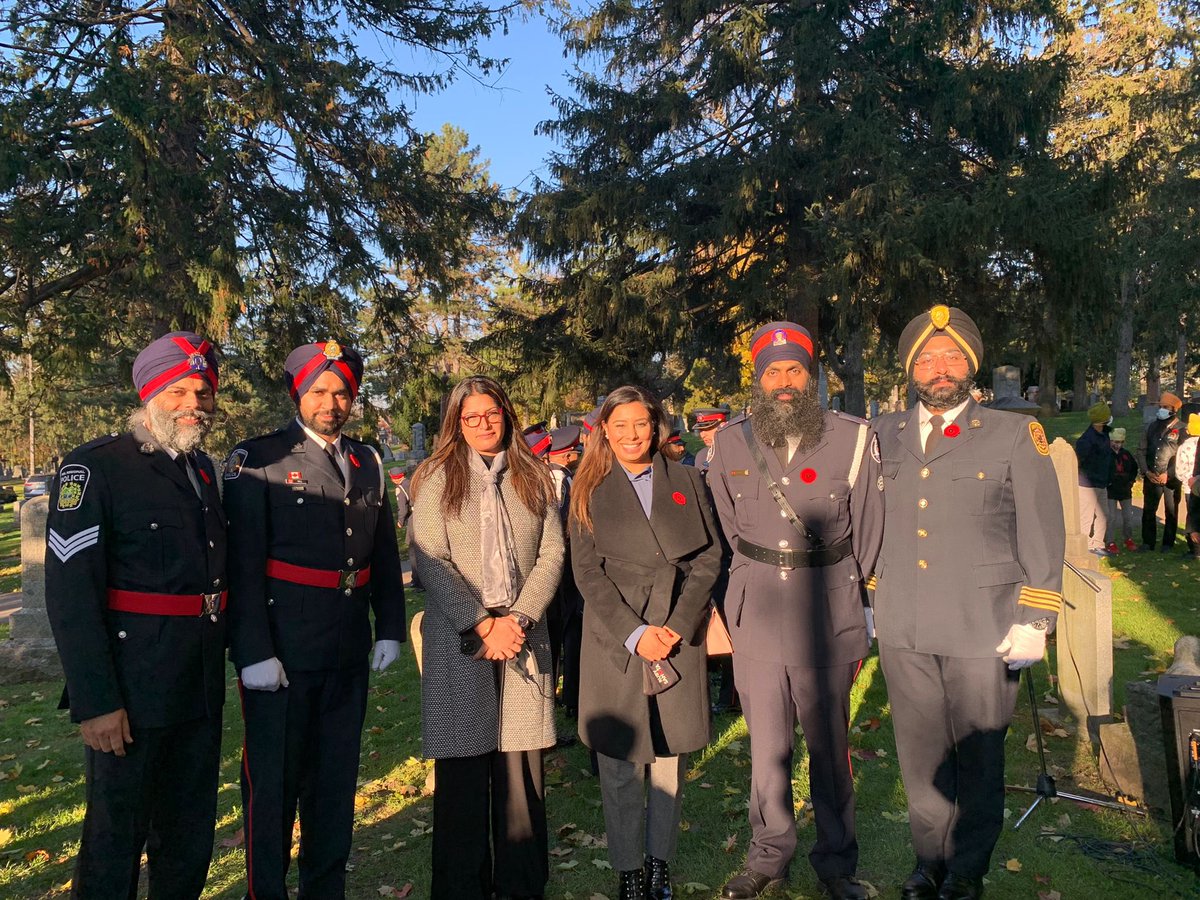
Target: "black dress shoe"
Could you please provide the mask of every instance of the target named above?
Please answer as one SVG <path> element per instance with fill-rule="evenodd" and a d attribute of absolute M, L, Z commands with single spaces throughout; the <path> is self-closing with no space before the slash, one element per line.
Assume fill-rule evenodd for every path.
<path fill-rule="evenodd" d="M 868 900 L 869 894 L 867 888 L 853 876 L 836 876 L 820 880 L 823 894 L 835 900 Z"/>
<path fill-rule="evenodd" d="M 944 866 L 933 864 L 919 863 L 901 887 L 901 900 L 936 900 L 939 888 L 945 876 Z"/>
<path fill-rule="evenodd" d="M 645 900 L 646 886 L 644 869 L 638 869 L 619 872 L 619 887 L 618 894 L 619 900 Z"/>
<path fill-rule="evenodd" d="M 937 900 L 978 900 L 983 894 L 982 878 L 971 878 L 951 873 L 945 878 L 937 895 Z"/>
<path fill-rule="evenodd" d="M 668 862 L 648 855 L 644 863 L 645 879 L 645 900 L 672 900 L 673 896 Z"/>
<path fill-rule="evenodd" d="M 725 900 L 752 900 L 766 893 L 784 882 L 782 878 L 774 878 L 747 868 L 729 880 L 723 888 L 721 896 Z"/>

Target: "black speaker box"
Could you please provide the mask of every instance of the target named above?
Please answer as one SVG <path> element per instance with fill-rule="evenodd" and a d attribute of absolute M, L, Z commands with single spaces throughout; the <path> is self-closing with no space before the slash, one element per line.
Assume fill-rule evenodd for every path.
<path fill-rule="evenodd" d="M 1200 676 L 1180 676 L 1164 675 L 1157 681 L 1171 808 L 1176 860 L 1200 873 Z"/>

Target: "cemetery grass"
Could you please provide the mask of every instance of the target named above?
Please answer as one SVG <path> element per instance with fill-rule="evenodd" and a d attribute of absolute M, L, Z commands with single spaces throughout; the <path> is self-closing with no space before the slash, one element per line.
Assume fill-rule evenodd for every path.
<path fill-rule="evenodd" d="M 1062 801 L 1042 805 L 1018 832 L 1010 828 L 1031 800 L 1029 793 L 1007 794 L 1006 825 L 987 877 L 989 898 L 1182 897 L 1200 893 L 1200 880 L 1173 862 L 1169 829 L 1156 821 Z M 66 896 L 84 808 L 81 743 L 65 712 L 56 710 L 60 684 L 0 685 L 0 897 L 31 898 Z M 388 673 L 373 676 L 364 736 L 348 897 L 429 896 L 431 800 L 423 791 L 431 765 L 420 758 L 420 683 L 408 648 Z M 712 898 L 743 863 L 748 837 L 749 740 L 741 717 L 731 713 L 715 718 L 711 746 L 693 758 L 686 788 L 678 859 L 673 868 L 679 897 Z M 913 863 L 885 685 L 874 652 L 864 665 L 852 695 L 852 746 L 858 803 L 859 876 L 890 898 Z M 1154 678 L 1168 662 L 1175 638 L 1200 632 L 1200 565 L 1176 556 L 1124 554 L 1101 565 L 1114 578 L 1115 708 L 1121 710 L 1126 681 Z M 615 874 L 608 868 L 597 780 L 591 776 L 586 749 L 578 745 L 547 754 L 546 778 L 551 851 L 548 897 L 576 900 L 615 896 Z M 216 839 L 206 898 L 238 898 L 245 890 L 238 779 L 242 723 L 230 669 Z M 1049 764 L 1060 788 L 1104 791 L 1090 748 L 1076 741 L 1076 723 L 1044 724 Z M 800 846 L 783 897 L 818 897 L 816 881 L 804 857 L 815 836 L 807 790 L 807 761 L 801 741 L 797 746 L 795 781 Z M 1037 758 L 1027 747 L 1034 721 L 1022 691 L 1008 743 L 1008 783 L 1028 786 L 1036 780 Z M 1053 710 L 1054 689 L 1042 665 L 1036 671 L 1040 707 Z M 422 594 L 409 591 L 409 615 L 421 608 Z M 573 722 L 560 717 L 560 733 L 573 733 Z"/>

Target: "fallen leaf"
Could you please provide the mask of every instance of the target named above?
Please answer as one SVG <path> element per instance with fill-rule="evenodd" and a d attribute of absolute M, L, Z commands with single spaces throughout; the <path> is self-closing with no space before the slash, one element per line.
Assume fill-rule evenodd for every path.
<path fill-rule="evenodd" d="M 1011 872 L 1020 872 L 1022 869 L 1022 865 L 1018 859 L 1012 858 L 1005 863 L 1005 868 Z"/>
<path fill-rule="evenodd" d="M 611 864 L 605 859 L 596 858 L 592 860 L 592 865 L 601 870 L 611 870 L 612 868 Z"/>
<path fill-rule="evenodd" d="M 1037 752 L 1038 747 L 1036 734 L 1032 733 L 1029 734 L 1025 743 L 1026 749 L 1032 752 Z"/>
<path fill-rule="evenodd" d="M 557 846 L 549 850 L 549 855 L 560 858 L 571 855 L 574 851 L 573 848 L 561 846 Z"/>
<path fill-rule="evenodd" d="M 393 896 L 397 898 L 406 898 L 410 896 L 413 890 L 413 887 L 412 883 L 406 883 L 403 887 L 395 891 Z"/>
<path fill-rule="evenodd" d="M 878 730 L 881 726 L 881 720 L 877 717 L 872 717 L 860 725 L 864 730 L 872 732 Z"/>
<path fill-rule="evenodd" d="M 1050 876 L 1039 874 L 1035 874 L 1034 879 L 1036 883 L 1041 884 L 1049 884 L 1051 880 Z"/>
<path fill-rule="evenodd" d="M 557 868 L 561 870 L 567 870 L 575 868 L 578 864 L 578 860 L 570 860 L 558 864 Z"/>
<path fill-rule="evenodd" d="M 683 885 L 685 892 L 689 894 L 702 893 L 707 893 L 712 890 L 710 887 L 702 883 L 696 882 L 688 882 Z"/>
<path fill-rule="evenodd" d="M 1061 900 L 1061 896 L 1060 892 L 1053 890 L 1049 891 L 1039 891 L 1038 896 L 1039 900 Z"/>
<path fill-rule="evenodd" d="M 16 788 L 18 793 L 25 794 L 36 792 L 39 788 L 35 785 L 23 784 L 18 784 Z"/>
<path fill-rule="evenodd" d="M 737 838 L 736 834 L 730 834 L 725 840 L 723 844 L 723 850 L 728 853 L 732 852 L 736 849 L 737 843 Z"/>
<path fill-rule="evenodd" d="M 36 849 L 26 853 L 24 857 L 27 862 L 33 863 L 47 861 L 51 859 L 50 855 L 46 849 Z"/>
<path fill-rule="evenodd" d="M 571 823 L 567 823 L 559 827 L 556 833 L 559 838 L 561 838 L 577 830 L 577 825 L 572 822 Z"/>
<path fill-rule="evenodd" d="M 238 828 L 236 832 L 230 837 L 223 839 L 219 842 L 219 846 L 223 848 L 235 848 L 243 845 L 245 839 L 244 828 Z"/>

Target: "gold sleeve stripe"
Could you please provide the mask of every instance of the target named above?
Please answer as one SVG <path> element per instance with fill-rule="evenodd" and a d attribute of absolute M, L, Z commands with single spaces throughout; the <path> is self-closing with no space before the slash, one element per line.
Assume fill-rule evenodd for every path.
<path fill-rule="evenodd" d="M 1062 602 L 1061 595 L 1056 592 L 1026 587 L 1022 587 L 1018 601 L 1018 604 L 1057 613 L 1061 612 Z"/>
<path fill-rule="evenodd" d="M 866 589 L 871 590 L 877 590 L 877 579 L 875 575 L 872 575 L 866 580 L 865 585 Z"/>
<path fill-rule="evenodd" d="M 1021 591 L 1022 595 L 1036 597 L 1056 602 L 1061 602 L 1061 593 L 1043 589 L 1038 589 L 1026 586 Z"/>

